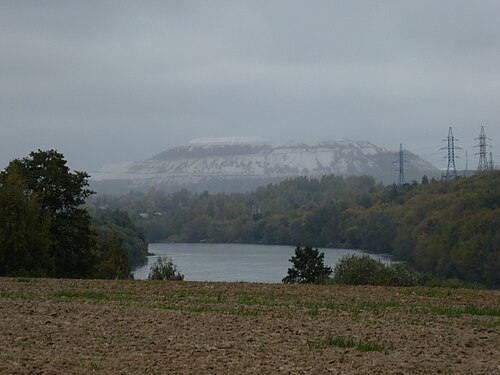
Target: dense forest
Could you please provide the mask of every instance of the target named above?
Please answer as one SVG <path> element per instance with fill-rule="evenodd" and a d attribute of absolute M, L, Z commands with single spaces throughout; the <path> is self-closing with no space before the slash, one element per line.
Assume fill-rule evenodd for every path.
<path fill-rule="evenodd" d="M 39 150 L 22 159 L 13 160 L 0 174 L 0 276 L 33 276 L 75 278 L 131 278 L 131 266 L 144 260 L 147 253 L 147 243 L 125 212 L 107 212 L 98 218 L 92 218 L 82 204 L 94 193 L 88 189 L 88 175 L 84 172 L 70 172 L 63 155 L 54 150 L 43 151 Z"/>
<path fill-rule="evenodd" d="M 122 210 L 128 212 L 136 226 L 143 227 L 148 241 L 247 243 L 295 245 L 302 244 L 324 247 L 358 248 L 380 253 L 391 253 L 395 259 L 404 261 L 419 271 L 429 273 L 442 278 L 457 278 L 471 282 L 478 282 L 496 287 L 500 285 L 500 172 L 487 172 L 468 178 L 460 178 L 450 181 L 435 181 L 424 177 L 420 183 L 415 182 L 401 186 L 383 186 L 367 176 L 355 177 L 325 176 L 320 179 L 301 177 L 262 187 L 251 193 L 241 194 L 193 194 L 185 190 L 170 194 L 152 188 L 147 194 L 133 193 L 120 197 L 96 196 L 87 206 L 93 215 L 98 216 L 107 211 Z"/>

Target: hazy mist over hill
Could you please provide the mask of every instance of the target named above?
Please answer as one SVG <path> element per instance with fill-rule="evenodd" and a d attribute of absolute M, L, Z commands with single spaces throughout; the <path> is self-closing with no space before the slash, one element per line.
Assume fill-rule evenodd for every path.
<path fill-rule="evenodd" d="M 132 190 L 146 191 L 152 186 L 169 191 L 175 191 L 184 188 L 199 192 L 206 190 L 210 192 L 241 192 L 253 190 L 257 187 L 289 178 L 304 176 L 319 178 L 325 175 L 335 174 L 339 176 L 368 175 L 373 176 L 375 181 L 387 184 L 395 183 L 398 179 L 397 155 L 393 152 L 366 142 L 348 140 L 292 143 L 273 143 L 262 139 L 237 137 L 238 138 L 219 138 L 197 139 L 185 145 L 174 147 L 143 161 L 112 164 L 104 167 L 91 175 L 91 185 L 99 193 L 126 193 Z M 439 177 L 439 170 L 428 162 L 405 150 L 404 155 L 404 165 L 406 180 L 410 183 L 414 180 L 420 181 L 422 176 Z"/>
<path fill-rule="evenodd" d="M 389 150 L 398 150 L 399 144 L 440 168 L 446 167 L 442 141 L 452 125 L 459 144 L 457 167 L 465 167 L 467 150 L 469 167 L 477 166 L 476 139 L 483 125 L 494 147 L 500 138 L 500 21 L 500 1 L 473 1 L 334 1 L 190 1 L 34 1 L 3 1 L 0 10 L 0 163 L 3 167 L 12 159 L 25 156 L 32 150 L 54 148 L 65 155 L 71 168 L 93 172 L 110 163 L 143 160 L 195 138 L 256 136 L 276 143 L 288 141 L 297 143 L 333 139 L 349 139 L 369 142 Z M 492 149 L 494 160 L 500 160 L 499 146 Z"/>

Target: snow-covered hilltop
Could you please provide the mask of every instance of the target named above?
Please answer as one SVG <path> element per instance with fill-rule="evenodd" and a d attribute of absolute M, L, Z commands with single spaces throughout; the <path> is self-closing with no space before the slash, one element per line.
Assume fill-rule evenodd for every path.
<path fill-rule="evenodd" d="M 258 138 L 210 138 L 193 140 L 186 145 L 172 148 L 145 161 L 110 165 L 102 168 L 100 172 L 92 174 L 92 187 L 99 192 L 123 192 L 131 190 L 142 190 L 155 186 L 169 190 L 176 190 L 184 187 L 197 191 L 241 191 L 252 190 L 260 185 L 296 176 L 318 176 L 333 174 L 346 176 L 353 175 L 371 175 L 377 180 L 388 184 L 397 181 L 396 153 L 364 141 L 325 141 L 313 143 L 299 143 L 277 144 Z M 438 176 L 440 172 L 433 165 L 410 153 L 405 152 L 405 173 L 407 180 L 420 179 L 423 175 Z"/>

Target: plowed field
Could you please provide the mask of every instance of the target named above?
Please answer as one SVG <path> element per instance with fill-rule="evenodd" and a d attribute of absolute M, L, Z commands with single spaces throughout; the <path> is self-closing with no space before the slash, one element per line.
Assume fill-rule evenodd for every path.
<path fill-rule="evenodd" d="M 237 374 L 241 373 L 272 374 L 358 374 L 362 373 L 379 374 L 436 374 L 500 374 L 500 291 L 427 288 L 398 288 L 331 286 L 299 286 L 241 283 L 224 283 L 70 280 L 0 278 L 0 374 Z"/>

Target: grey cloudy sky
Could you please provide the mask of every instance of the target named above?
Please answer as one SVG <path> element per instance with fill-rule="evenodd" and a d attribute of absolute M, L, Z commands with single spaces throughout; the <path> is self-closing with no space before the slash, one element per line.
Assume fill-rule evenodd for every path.
<path fill-rule="evenodd" d="M 422 1 L 310 1 L 275 0 L 221 1 L 69 1 L 71 0 L 0 1 L 0 163 L 2 168 L 13 158 L 25 156 L 32 150 L 54 148 L 65 154 L 72 168 L 91 171 L 111 162 L 143 159 L 196 137 L 255 136 L 284 141 L 336 139 L 366 140 L 396 151 L 400 143 L 441 167 L 445 166 L 440 148 L 450 125 L 469 155 L 469 165 L 478 164 L 472 147 L 482 124 L 495 147 L 492 152 L 500 163 L 500 1 Z"/>

